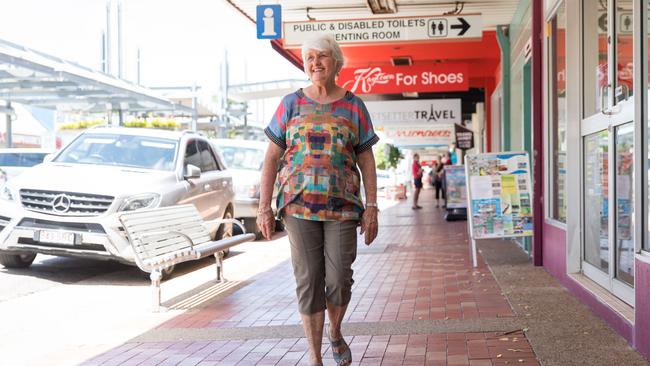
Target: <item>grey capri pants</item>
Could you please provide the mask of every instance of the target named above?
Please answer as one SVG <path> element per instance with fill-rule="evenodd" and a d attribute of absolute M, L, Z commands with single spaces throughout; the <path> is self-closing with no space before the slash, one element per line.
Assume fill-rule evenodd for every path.
<path fill-rule="evenodd" d="M 291 255 L 296 284 L 296 290 L 300 313 L 308 315 L 326 310 L 326 302 L 339 306 L 347 305 L 350 301 L 353 271 L 351 267 L 356 258 L 357 250 L 357 220 L 337 221 L 315 221 L 285 216 L 284 220 L 291 246 Z"/>

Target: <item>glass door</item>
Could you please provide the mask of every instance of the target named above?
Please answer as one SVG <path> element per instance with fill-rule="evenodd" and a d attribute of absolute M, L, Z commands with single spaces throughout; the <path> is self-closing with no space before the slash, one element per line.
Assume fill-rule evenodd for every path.
<path fill-rule="evenodd" d="M 583 99 L 582 142 L 583 192 L 582 221 L 583 225 L 582 252 L 582 267 L 583 273 L 618 297 L 632 305 L 634 301 L 634 222 L 633 217 L 634 193 L 633 189 L 634 159 L 634 107 L 632 95 L 633 77 L 633 9 L 631 0 L 605 0 L 599 1 L 583 0 L 584 17 L 583 30 Z"/>

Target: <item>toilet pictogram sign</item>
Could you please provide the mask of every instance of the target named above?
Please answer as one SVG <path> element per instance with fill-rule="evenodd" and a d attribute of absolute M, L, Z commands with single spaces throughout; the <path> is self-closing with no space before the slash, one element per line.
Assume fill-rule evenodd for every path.
<path fill-rule="evenodd" d="M 257 39 L 278 39 L 282 37 L 281 5 L 274 4 L 276 5 L 257 5 L 256 11 Z"/>

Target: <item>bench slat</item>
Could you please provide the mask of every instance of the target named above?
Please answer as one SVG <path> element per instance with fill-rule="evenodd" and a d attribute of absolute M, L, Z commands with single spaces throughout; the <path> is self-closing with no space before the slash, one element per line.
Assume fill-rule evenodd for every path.
<path fill-rule="evenodd" d="M 177 236 L 167 238 L 157 241 L 148 242 L 147 245 L 138 245 L 138 254 L 142 254 L 147 257 L 155 256 L 169 252 L 191 247 L 189 244 L 184 238 Z M 197 245 L 210 242 L 210 237 L 199 237 L 193 238 L 190 236 L 193 240 L 194 245 Z"/>
<path fill-rule="evenodd" d="M 181 243 L 185 246 L 190 246 L 186 239 L 186 238 L 174 233 L 170 233 L 166 235 L 159 235 L 143 238 L 137 236 L 134 238 L 138 243 L 139 245 L 149 249 L 163 248 L 171 245 L 175 245 L 175 243 Z M 182 230 L 176 230 L 188 236 L 195 243 L 201 243 L 206 241 L 210 241 L 210 237 L 198 231 Z"/>
<path fill-rule="evenodd" d="M 155 215 L 177 214 L 181 212 L 194 212 L 198 213 L 196 207 L 192 204 L 184 204 L 182 205 L 168 206 L 151 209 L 138 210 L 134 211 L 127 211 L 123 216 L 130 218 L 144 216 L 148 216 L 152 214 L 150 213 L 155 213 Z"/>
<path fill-rule="evenodd" d="M 132 227 L 126 227 L 133 236 L 140 236 L 147 233 L 172 230 L 184 232 L 186 231 L 200 233 L 206 236 L 209 236 L 208 232 L 201 223 L 193 222 L 179 222 L 172 225 L 167 222 L 163 222 L 155 224 L 154 223 L 144 226 Z"/>
<path fill-rule="evenodd" d="M 174 243 L 184 243 L 184 246 L 189 246 L 186 239 L 179 235 L 170 233 L 169 235 L 159 236 L 147 238 L 145 241 L 138 237 L 134 238 L 138 245 L 144 247 L 148 249 L 153 249 L 162 248 L 167 246 L 174 245 Z M 201 235 L 198 233 L 194 233 L 186 231 L 182 231 L 182 233 L 190 237 L 194 243 L 202 243 L 211 240 L 209 236 L 205 235 Z"/>
<path fill-rule="evenodd" d="M 173 256 L 176 251 L 179 256 L 191 247 L 186 239 L 176 234 L 171 233 L 168 235 L 143 237 L 144 234 L 172 231 L 177 231 L 189 236 L 194 246 L 211 242 L 210 236 L 203 224 L 203 220 L 198 211 L 193 205 L 181 205 L 160 208 L 151 210 L 143 210 L 125 213 L 119 217 L 129 237 L 134 241 L 134 249 L 141 259 L 154 262 L 156 257 Z"/>
<path fill-rule="evenodd" d="M 255 238 L 255 234 L 244 234 L 216 241 L 212 241 L 202 218 L 194 205 L 189 204 L 121 213 L 119 219 L 129 239 L 135 255 L 136 263 L 141 270 L 151 273 L 153 309 L 157 311 L 160 305 L 160 291 L 161 271 L 176 264 L 197 259 L 209 255 L 215 255 L 218 282 L 224 281 L 221 274 L 223 266 L 223 253 L 217 254 L 233 246 Z"/>
<path fill-rule="evenodd" d="M 188 212 L 181 212 L 181 213 L 170 215 L 155 215 L 135 217 L 131 217 L 126 220 L 124 225 L 131 227 L 138 227 L 150 225 L 155 224 L 167 223 L 171 225 L 184 222 L 196 222 L 196 213 Z"/>
<path fill-rule="evenodd" d="M 132 228 L 147 227 L 153 225 L 177 225 L 182 224 L 186 222 L 197 222 L 196 216 L 189 214 L 182 214 L 184 215 L 166 216 L 153 217 L 141 218 L 135 218 L 132 220 L 125 221 L 124 225 Z"/>
<path fill-rule="evenodd" d="M 133 211 L 122 214 L 121 218 L 125 224 L 130 222 L 137 223 L 144 221 L 153 221 L 170 218 L 187 216 L 185 217 L 191 217 L 195 215 L 199 215 L 195 207 L 182 207 L 175 210 L 170 210 L 166 208 Z M 160 212 L 156 211 L 160 209 Z"/>
<path fill-rule="evenodd" d="M 151 258 L 145 259 L 144 261 L 146 265 L 155 267 L 156 266 L 161 266 L 167 262 L 172 262 L 177 259 L 181 258 L 187 260 L 197 259 L 198 258 L 197 254 L 193 251 L 189 249 L 185 249 L 185 250 L 169 253 Z"/>

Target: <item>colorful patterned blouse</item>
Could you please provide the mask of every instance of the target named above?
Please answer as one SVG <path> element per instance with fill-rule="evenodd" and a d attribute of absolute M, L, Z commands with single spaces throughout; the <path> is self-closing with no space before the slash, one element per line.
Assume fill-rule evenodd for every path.
<path fill-rule="evenodd" d="M 285 150 L 280 167 L 277 181 L 278 187 L 277 207 L 280 214 L 309 220 L 324 221 L 357 220 L 363 211 L 363 205 L 360 198 L 360 174 L 357 168 L 357 155 L 368 149 L 379 140 L 373 129 L 369 114 L 361 99 L 349 92 L 340 100 L 327 104 L 320 104 L 307 97 L 301 89 L 284 97 L 265 132 L 271 141 Z"/>

